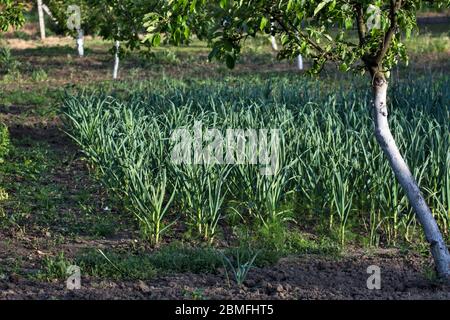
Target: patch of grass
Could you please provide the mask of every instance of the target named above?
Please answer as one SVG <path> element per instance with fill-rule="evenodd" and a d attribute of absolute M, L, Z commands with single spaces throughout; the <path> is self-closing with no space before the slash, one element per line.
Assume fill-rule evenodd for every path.
<path fill-rule="evenodd" d="M 54 280 L 56 279 L 61 280 L 67 278 L 67 270 L 73 263 L 64 256 L 64 253 L 60 252 L 57 256 L 51 257 L 45 257 L 42 261 L 42 266 L 40 272 L 36 274 L 37 279 L 48 281 Z"/>
<path fill-rule="evenodd" d="M 204 294 L 204 290 L 203 289 L 199 289 L 189 290 L 183 289 L 183 295 L 186 299 L 193 300 L 206 300 L 206 298 Z"/>
<path fill-rule="evenodd" d="M 289 229 L 286 225 L 279 223 L 274 223 L 256 229 L 254 232 L 245 234 L 245 231 L 241 231 L 241 245 L 248 246 L 246 243 L 250 244 L 251 251 L 257 250 L 261 251 L 256 260 L 257 266 L 273 265 L 283 256 L 303 254 L 312 254 L 335 255 L 341 251 L 338 241 L 334 239 L 324 236 L 314 239 L 306 235 L 297 229 Z"/>
<path fill-rule="evenodd" d="M 21 64 L 12 54 L 12 53 L 9 47 L 0 47 L 0 73 L 5 73 L 7 74 L 12 73 L 18 70 L 18 69 Z"/>
<path fill-rule="evenodd" d="M 132 254 L 109 250 L 104 252 L 90 249 L 80 254 L 76 259 L 76 264 L 81 267 L 82 272 L 91 276 L 102 278 L 125 279 L 151 279 L 158 273 L 166 274 L 171 273 L 182 273 L 186 272 L 201 273 L 215 273 L 222 265 L 222 261 L 218 252 L 212 249 L 194 248 L 187 247 L 182 245 L 173 244 L 164 247 L 154 254 Z"/>
<path fill-rule="evenodd" d="M 426 33 L 421 35 L 417 37 L 412 38 L 406 42 L 408 49 L 413 53 L 419 55 L 435 53 L 444 53 L 450 51 L 450 43 L 449 34 L 442 33 L 438 36 L 434 35 L 430 33 Z"/>
<path fill-rule="evenodd" d="M 29 139 L 13 140 L 13 144 L 5 163 L 0 168 L 0 185 L 6 189 L 10 195 L 8 200 L 4 201 L 3 205 L 4 211 L 3 218 L 0 222 L 3 226 L 18 225 L 28 222 L 30 217 L 37 218 L 41 217 L 41 213 L 51 214 L 54 210 L 55 197 L 55 185 L 46 183 L 48 180 L 48 172 L 56 163 L 57 157 L 54 153 L 50 153 L 47 145 L 33 141 Z"/>
<path fill-rule="evenodd" d="M 217 272 L 218 268 L 222 267 L 222 258 L 218 251 L 208 247 L 202 248 L 194 248 L 177 243 L 174 243 L 163 247 L 149 258 L 152 264 L 157 268 L 163 272 L 171 272 L 182 273 L 186 272 L 199 273 L 213 273 Z"/>
<path fill-rule="evenodd" d="M 0 281 L 3 280 L 8 280 L 9 275 L 13 274 L 20 275 L 24 275 L 23 269 L 23 265 L 24 263 L 22 257 L 10 257 L 12 258 L 5 259 L 1 261 L 0 268 Z"/>
<path fill-rule="evenodd" d="M 425 266 L 423 270 L 423 273 L 426 279 L 431 282 L 433 283 L 437 283 L 439 280 L 438 274 L 437 273 L 434 267 L 430 266 Z"/>
<path fill-rule="evenodd" d="M 60 225 L 66 225 L 65 231 L 69 235 L 83 235 L 93 237 L 97 237 L 106 238 L 111 236 L 115 234 L 118 230 L 120 221 L 119 221 L 118 217 L 108 213 L 95 211 L 95 212 L 84 214 L 82 218 L 75 216 L 67 217 L 66 222 Z"/>
<path fill-rule="evenodd" d="M 14 30 L 13 37 L 15 38 L 27 41 L 32 39 L 32 36 L 25 32 L 20 30 L 16 30 L 15 32 Z"/>
<path fill-rule="evenodd" d="M 294 254 L 312 254 L 335 255 L 340 252 L 340 248 L 337 242 L 330 239 L 331 238 L 324 237 L 314 240 L 308 238 L 299 232 L 289 232 L 286 237 L 285 253 Z"/>
<path fill-rule="evenodd" d="M 33 71 L 31 77 L 33 81 L 37 82 L 41 82 L 46 81 L 48 80 L 48 76 L 45 70 L 41 69 L 38 69 Z"/>
<path fill-rule="evenodd" d="M 0 164 L 4 162 L 4 157 L 8 154 L 9 150 L 10 141 L 9 136 L 8 130 L 5 124 L 0 123 Z"/>
<path fill-rule="evenodd" d="M 87 275 L 100 278 L 123 279 L 151 279 L 156 276 L 157 272 L 150 260 L 148 256 L 129 254 L 122 254 L 109 251 L 105 252 L 97 250 L 89 250 L 82 253 L 76 258 L 75 262 L 81 269 L 81 273 Z"/>
<path fill-rule="evenodd" d="M 48 94 L 47 90 L 40 91 L 36 90 L 31 91 L 19 89 L 14 91 L 4 92 L 0 93 L 0 99 L 1 103 L 7 106 L 15 105 L 28 106 L 32 105 L 35 106 L 39 105 L 40 106 L 47 106 L 53 102 L 52 97 Z"/>
<path fill-rule="evenodd" d="M 30 56 L 41 56 L 41 57 L 45 56 L 49 57 L 62 56 L 66 55 L 71 57 L 71 55 L 76 56 L 77 54 L 76 50 L 73 46 L 67 45 L 57 45 L 53 46 L 40 46 L 36 48 L 29 48 L 21 50 L 21 55 Z M 85 55 L 88 55 L 92 53 L 92 50 L 86 47 L 85 48 Z"/>

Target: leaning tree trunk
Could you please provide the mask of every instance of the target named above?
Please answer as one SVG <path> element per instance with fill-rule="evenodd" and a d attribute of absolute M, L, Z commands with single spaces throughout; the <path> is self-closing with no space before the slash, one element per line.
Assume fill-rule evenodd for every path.
<path fill-rule="evenodd" d="M 114 80 L 118 78 L 119 62 L 120 60 L 119 55 L 120 43 L 119 41 L 115 41 L 115 46 L 114 44 L 115 49 L 114 60 L 113 77 Z"/>
<path fill-rule="evenodd" d="M 45 40 L 46 36 L 45 29 L 45 23 L 44 16 L 43 5 L 42 0 L 37 0 L 37 5 L 39 20 L 40 34 L 41 40 Z"/>
<path fill-rule="evenodd" d="M 432 255 L 434 259 L 437 271 L 440 277 L 449 279 L 450 275 L 449 265 L 450 261 L 450 257 L 448 249 L 437 224 L 421 192 L 417 183 L 400 152 L 392 134 L 388 123 L 387 94 L 388 84 L 384 76 L 377 76 L 374 79 L 373 85 L 374 103 L 374 121 L 376 138 L 386 156 L 395 175 L 406 194 L 410 204 L 423 228 L 426 239 L 430 245 Z"/>

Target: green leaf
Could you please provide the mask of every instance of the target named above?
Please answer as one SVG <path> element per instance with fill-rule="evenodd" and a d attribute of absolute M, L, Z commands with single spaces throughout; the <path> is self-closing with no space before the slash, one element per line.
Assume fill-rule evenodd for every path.
<path fill-rule="evenodd" d="M 223 9 L 227 6 L 228 0 L 220 0 L 220 7 Z"/>
<path fill-rule="evenodd" d="M 235 66 L 235 57 L 233 55 L 229 54 L 227 54 L 226 57 L 226 64 L 228 68 L 233 69 Z"/>
<path fill-rule="evenodd" d="M 289 0 L 287 5 L 287 9 L 285 10 L 290 11 L 291 11 L 293 7 L 293 2 L 294 2 L 293 0 Z"/>
<path fill-rule="evenodd" d="M 153 35 L 151 42 L 153 46 L 159 46 L 160 44 L 161 39 L 161 35 L 158 33 L 157 33 Z"/>
<path fill-rule="evenodd" d="M 263 16 L 261 19 L 260 25 L 260 29 L 262 32 L 265 28 L 269 20 L 267 18 Z"/>
<path fill-rule="evenodd" d="M 314 11 L 314 16 L 316 16 L 318 12 L 322 10 L 331 0 L 325 0 L 320 3 L 319 4 Z"/>
<path fill-rule="evenodd" d="M 349 19 L 345 19 L 345 27 L 347 30 L 352 28 L 352 21 L 349 17 Z"/>
<path fill-rule="evenodd" d="M 179 43 L 180 45 L 181 39 L 181 33 L 180 29 L 176 29 L 173 35 L 174 42 L 178 45 Z"/>

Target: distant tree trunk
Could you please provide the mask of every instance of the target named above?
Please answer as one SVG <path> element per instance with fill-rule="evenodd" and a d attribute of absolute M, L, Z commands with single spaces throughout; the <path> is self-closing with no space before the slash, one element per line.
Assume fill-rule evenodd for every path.
<path fill-rule="evenodd" d="M 388 84 L 383 74 L 378 73 L 374 75 L 373 86 L 374 102 L 373 111 L 375 135 L 378 142 L 386 156 L 395 175 L 407 196 L 410 204 L 423 228 L 426 239 L 430 245 L 432 255 L 434 259 L 437 271 L 440 277 L 449 279 L 450 275 L 449 267 L 450 261 L 450 257 L 448 249 L 437 224 L 423 196 L 415 179 L 407 165 L 398 148 L 390 129 L 388 121 L 387 94 Z"/>
<path fill-rule="evenodd" d="M 41 40 L 45 40 L 46 36 L 45 31 L 45 23 L 44 16 L 43 5 L 42 0 L 37 0 L 37 5 L 39 20 L 40 34 Z"/>
<path fill-rule="evenodd" d="M 84 57 L 84 33 L 83 29 L 78 29 L 77 32 L 77 38 L 76 40 L 78 53 L 79 57 Z"/>
<path fill-rule="evenodd" d="M 297 66 L 299 70 L 303 70 L 304 68 L 303 63 L 303 59 L 302 55 L 298 55 L 297 60 Z"/>
<path fill-rule="evenodd" d="M 119 57 L 120 41 L 115 41 L 115 52 L 114 61 L 113 78 L 114 80 L 118 78 L 118 74 L 120 58 Z"/>
<path fill-rule="evenodd" d="M 43 4 L 42 7 L 43 11 L 52 19 L 55 24 L 58 24 L 58 22 L 54 17 L 47 5 Z"/>
<path fill-rule="evenodd" d="M 278 51 L 278 46 L 276 40 L 277 39 L 273 36 L 272 35 L 270 39 L 272 47 L 272 48 L 274 51 Z"/>

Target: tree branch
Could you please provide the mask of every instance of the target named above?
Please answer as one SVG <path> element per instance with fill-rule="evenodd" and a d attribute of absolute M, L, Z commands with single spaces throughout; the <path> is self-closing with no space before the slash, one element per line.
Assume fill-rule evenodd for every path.
<path fill-rule="evenodd" d="M 311 38 L 306 35 L 300 30 L 296 28 L 293 24 L 288 22 L 290 27 L 290 29 L 283 21 L 283 20 L 278 17 L 278 15 L 272 12 L 266 12 L 271 15 L 272 15 L 277 23 L 282 27 L 283 31 L 287 34 L 295 34 L 295 36 L 298 40 L 302 39 L 305 41 L 313 48 L 317 51 L 317 58 L 324 57 L 328 59 L 328 60 L 335 61 L 336 59 L 331 52 L 324 50 L 321 46 L 314 42 Z"/>
<path fill-rule="evenodd" d="M 357 3 L 355 6 L 356 11 L 357 15 L 356 17 L 357 23 L 357 27 L 360 45 L 361 47 L 364 43 L 365 41 L 366 31 L 367 33 L 366 26 L 364 20 L 364 15 L 363 8 L 361 4 Z"/>
<path fill-rule="evenodd" d="M 400 9 L 402 5 L 402 0 L 391 0 L 390 5 L 389 20 L 390 18 L 390 26 L 385 35 L 383 41 L 382 47 L 378 53 L 375 57 L 375 63 L 379 66 L 382 62 L 383 59 L 388 51 L 391 44 L 393 38 L 397 32 L 398 25 L 397 22 L 397 14 Z"/>

